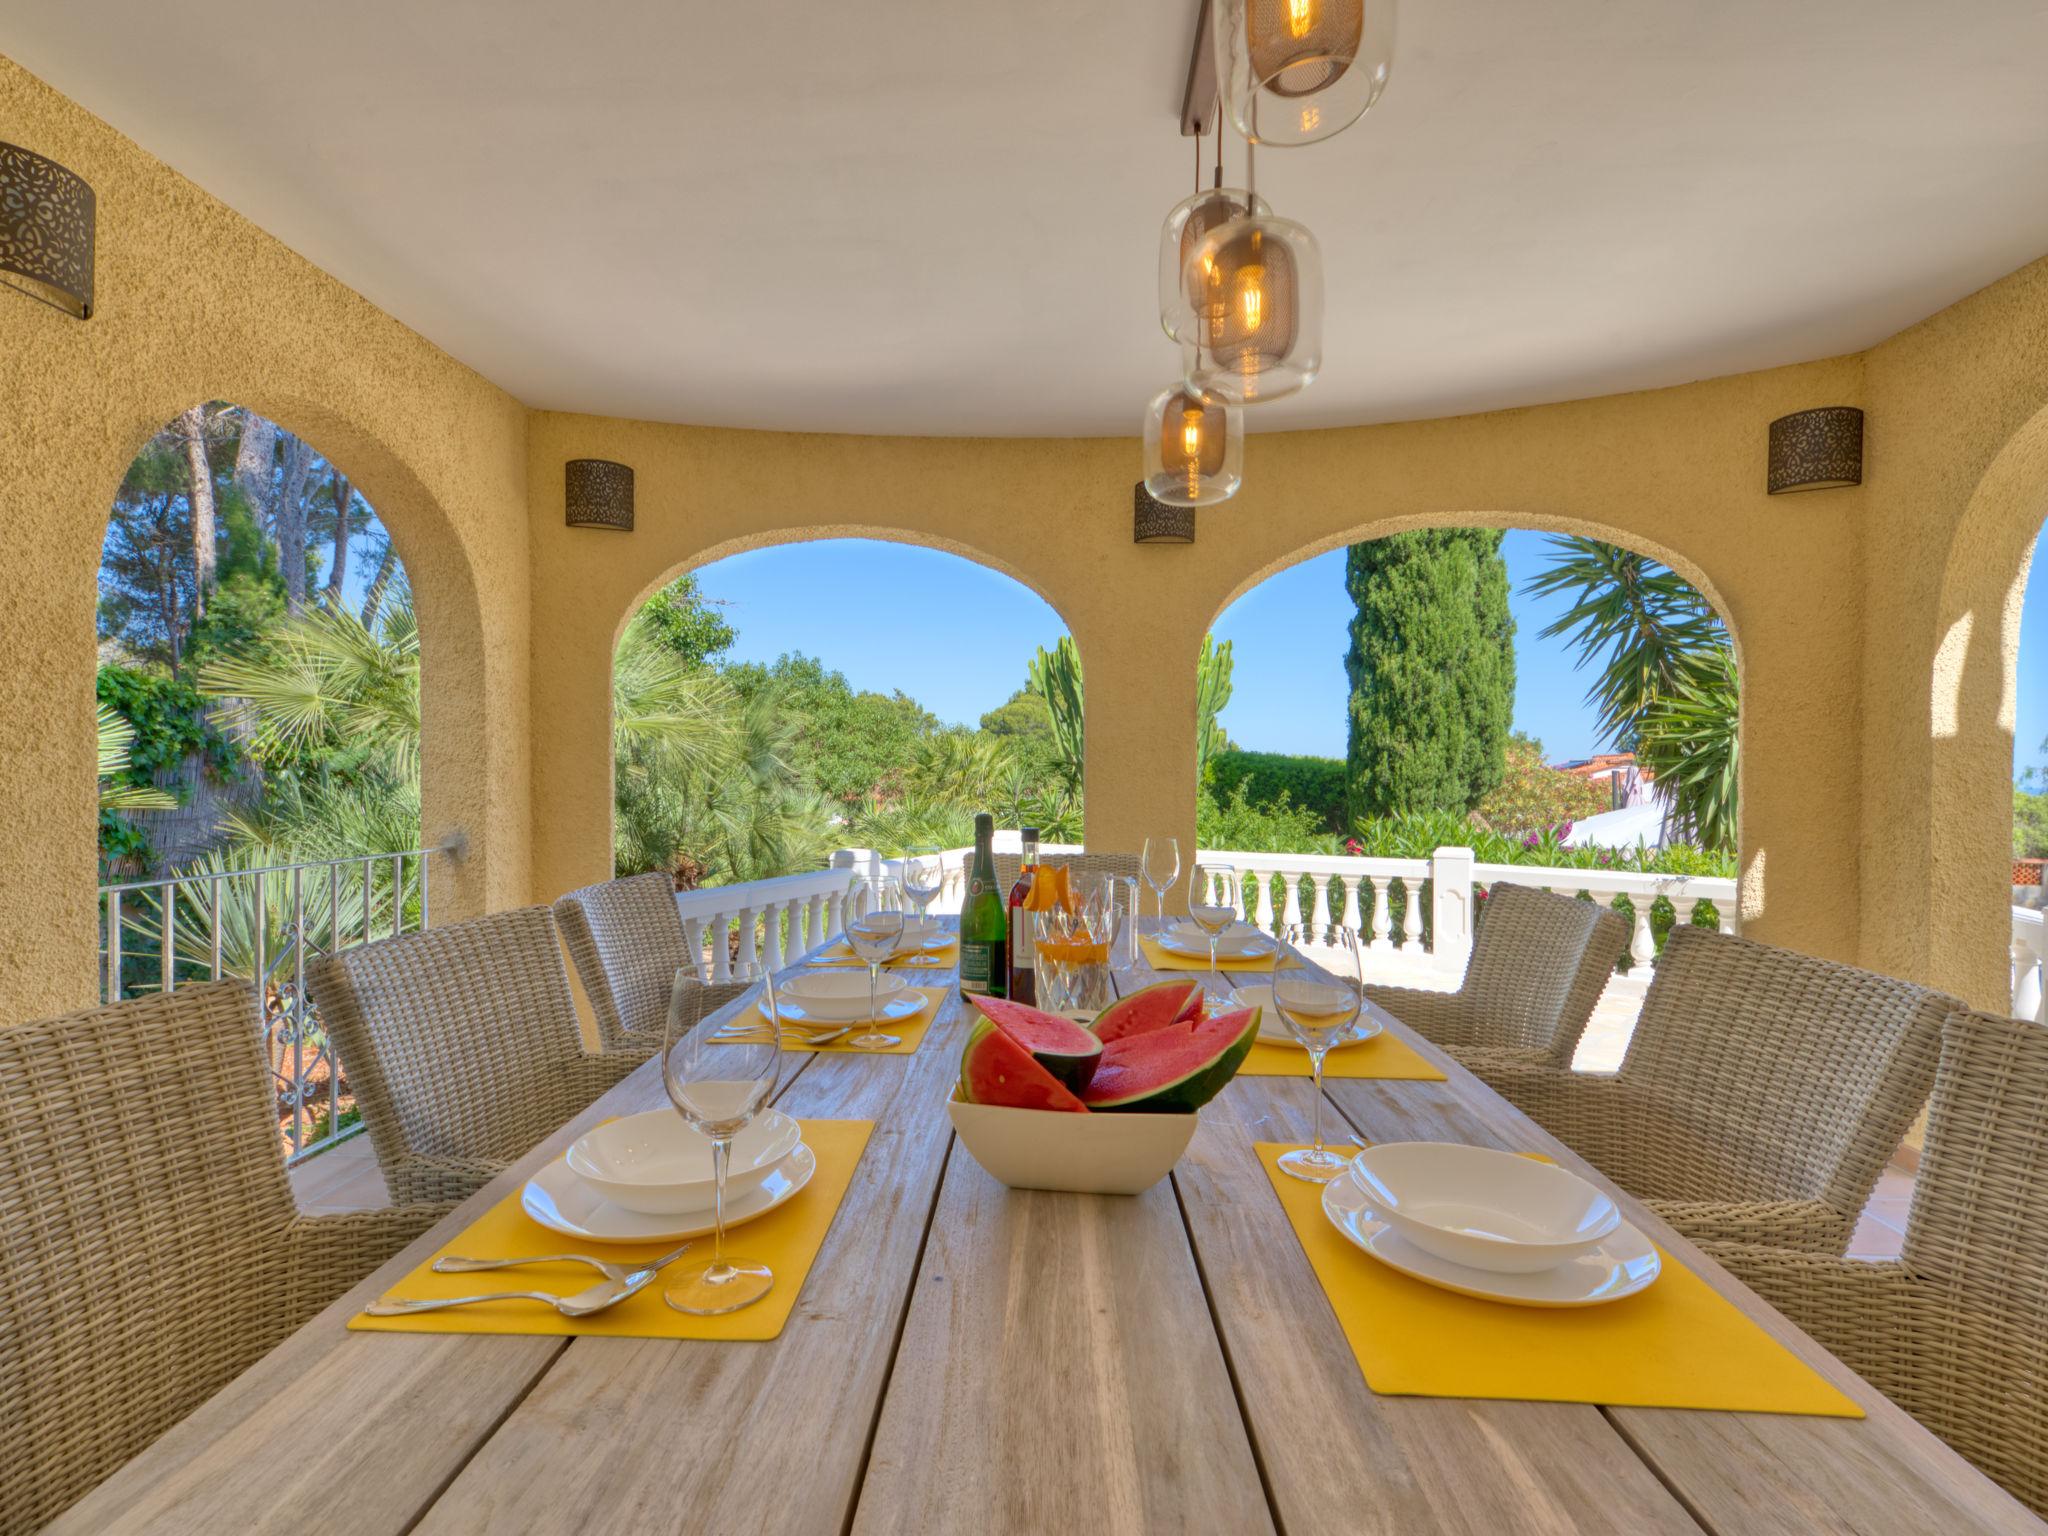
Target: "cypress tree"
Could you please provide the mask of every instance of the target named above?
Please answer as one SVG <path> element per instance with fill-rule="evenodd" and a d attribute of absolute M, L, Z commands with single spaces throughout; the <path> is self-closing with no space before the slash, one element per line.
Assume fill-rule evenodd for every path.
<path fill-rule="evenodd" d="M 1345 665 L 1349 684 L 1346 784 L 1348 813 L 1355 819 L 1419 811 L 1468 811 L 1501 782 L 1512 719 L 1514 688 L 1513 626 L 1500 530 L 1427 529 L 1388 536 L 1349 548 L 1345 583 L 1356 608 Z"/>

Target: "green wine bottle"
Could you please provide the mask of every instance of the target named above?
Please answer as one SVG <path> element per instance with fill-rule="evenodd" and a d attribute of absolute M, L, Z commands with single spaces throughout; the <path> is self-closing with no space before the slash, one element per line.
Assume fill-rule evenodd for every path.
<path fill-rule="evenodd" d="M 998 889 L 993 859 L 993 816 L 985 812 L 975 815 L 975 850 L 967 874 L 966 894 L 961 908 L 960 987 L 963 996 L 977 993 L 1000 998 L 1007 996 L 1008 954 L 1007 929 L 1004 894 Z"/>

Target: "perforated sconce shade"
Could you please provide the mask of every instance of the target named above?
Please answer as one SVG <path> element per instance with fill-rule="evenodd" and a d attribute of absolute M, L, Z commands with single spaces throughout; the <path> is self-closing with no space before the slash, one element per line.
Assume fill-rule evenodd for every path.
<path fill-rule="evenodd" d="M 1134 544 L 1192 544 L 1195 540 L 1195 515 L 1192 508 L 1167 505 L 1158 501 L 1148 494 L 1143 481 L 1134 484 Z"/>
<path fill-rule="evenodd" d="M 634 525 L 634 471 L 630 466 L 606 460 L 583 459 L 568 461 L 565 466 L 566 524 L 571 527 L 590 527 L 632 532 Z"/>
<path fill-rule="evenodd" d="M 73 172 L 21 146 L 0 142 L 0 273 L 10 274 L 0 281 L 81 320 L 91 317 L 94 301 L 94 241 L 96 198 L 91 186 Z"/>
<path fill-rule="evenodd" d="M 1378 100 L 1390 76 L 1394 39 L 1396 0 L 1215 0 L 1213 19 L 1216 76 L 1225 109 L 1236 129 L 1250 142 L 1282 147 L 1313 143 L 1331 137 L 1359 119 Z"/>
<path fill-rule="evenodd" d="M 1853 407 L 1824 407 L 1789 414 L 1770 423 L 1767 490 L 1771 495 L 1852 486 L 1861 484 L 1864 424 L 1864 411 Z"/>

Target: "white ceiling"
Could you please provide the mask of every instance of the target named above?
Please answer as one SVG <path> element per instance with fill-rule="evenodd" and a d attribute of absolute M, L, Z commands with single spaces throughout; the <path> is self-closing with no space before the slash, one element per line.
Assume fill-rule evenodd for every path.
<path fill-rule="evenodd" d="M 1156 223 L 1192 183 L 1192 145 L 1176 131 L 1193 0 L 356 0 L 0 0 L 0 48 L 529 405 L 707 424 L 893 433 L 1136 434 L 1142 404 L 1178 367 L 1153 317 Z M 1393 82 L 1373 114 L 1328 144 L 1261 156 L 1260 190 L 1321 237 L 1327 268 L 1326 370 L 1305 396 L 1252 413 L 1255 427 L 1296 427 L 1430 416 L 1658 385 L 1859 349 L 2048 250 L 2048 5 L 2022 0 L 1404 0 Z"/>

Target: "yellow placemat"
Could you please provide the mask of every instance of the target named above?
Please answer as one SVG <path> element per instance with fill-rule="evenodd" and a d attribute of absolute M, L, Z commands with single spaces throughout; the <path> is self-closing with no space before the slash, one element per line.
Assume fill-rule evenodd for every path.
<path fill-rule="evenodd" d="M 805 1045 L 794 1033 L 784 1034 L 784 1050 L 822 1053 L 847 1053 L 863 1055 L 912 1054 L 919 1048 L 927 1031 L 952 992 L 949 986 L 912 988 L 926 999 L 926 1007 L 908 1019 L 856 1024 L 839 1040 L 827 1045 Z M 871 1028 L 897 1037 L 898 1043 L 887 1047 L 864 1048 L 852 1046 L 846 1042 Z M 732 1023 L 736 1026 L 743 1020 L 766 1021 L 766 1011 L 763 1003 L 757 1003 L 755 1008 L 739 1015 Z"/>
<path fill-rule="evenodd" d="M 1447 1075 L 1429 1064 L 1419 1053 L 1388 1030 L 1364 1042 L 1331 1049 L 1324 1058 L 1324 1079 L 1390 1079 L 1445 1082 Z M 1287 1042 L 1257 1041 L 1239 1071 L 1241 1075 L 1307 1077 L 1311 1076 L 1307 1049 Z"/>
<path fill-rule="evenodd" d="M 1190 956 L 1180 955 L 1166 949 L 1150 936 L 1141 935 L 1139 941 L 1148 964 L 1152 969 L 1164 971 L 1209 971 L 1211 967 L 1206 956 Z M 1278 951 L 1258 956 L 1237 958 L 1221 958 L 1215 968 L 1218 972 L 1268 972 L 1273 969 Z"/>
<path fill-rule="evenodd" d="M 944 949 L 895 957 L 884 963 L 884 969 L 903 970 L 937 970 L 950 969 L 959 963 L 959 947 L 957 941 Z M 866 963 L 853 953 L 843 940 L 823 950 L 808 963 L 832 967 L 865 967 Z"/>
<path fill-rule="evenodd" d="M 1257 1153 L 1370 1387 L 1381 1394 L 1546 1401 L 1862 1418 L 1863 1411 L 1692 1272 L 1665 1253 L 1660 1278 L 1636 1296 L 1594 1307 L 1564 1309 L 1524 1307 L 1461 1296 L 1403 1275 L 1359 1250 L 1330 1223 L 1321 1209 L 1321 1188 L 1279 1172 L 1276 1159 L 1293 1144 L 1258 1143 Z"/>
<path fill-rule="evenodd" d="M 809 1184 L 774 1211 L 728 1230 L 727 1252 L 769 1265 L 776 1280 L 761 1302 L 722 1317 L 695 1317 L 678 1312 L 665 1304 L 661 1279 L 605 1312 L 576 1321 L 531 1300 L 493 1303 L 401 1317 L 355 1316 L 347 1327 L 361 1331 L 732 1340 L 767 1340 L 781 1333 L 846 1192 L 876 1122 L 868 1120 L 803 1120 L 798 1123 L 819 1164 Z M 445 1275 L 432 1272 L 431 1262 L 447 1254 L 497 1258 L 580 1251 L 577 1241 L 543 1227 L 524 1214 L 517 1190 L 492 1207 L 392 1289 L 392 1294 L 409 1298 L 452 1297 L 497 1290 L 532 1289 L 572 1295 L 602 1278 L 586 1266 L 552 1264 L 489 1272 Z M 588 1244 L 591 1255 L 613 1261 L 659 1258 L 679 1245 L 673 1241 L 648 1244 Z M 711 1236 L 694 1239 L 674 1269 L 706 1259 L 712 1250 Z"/>

